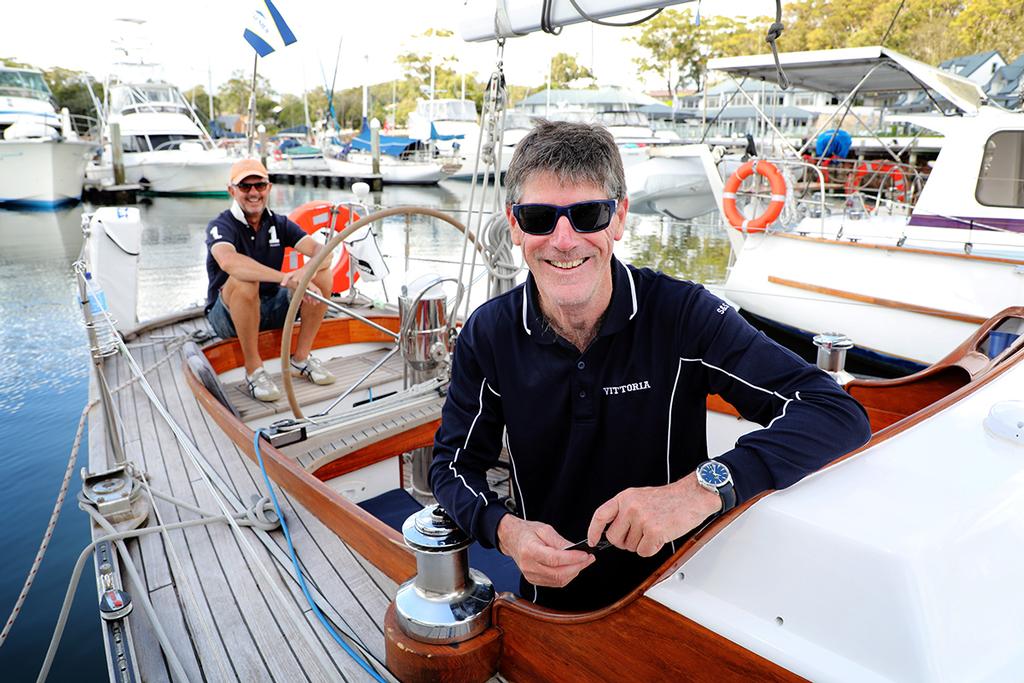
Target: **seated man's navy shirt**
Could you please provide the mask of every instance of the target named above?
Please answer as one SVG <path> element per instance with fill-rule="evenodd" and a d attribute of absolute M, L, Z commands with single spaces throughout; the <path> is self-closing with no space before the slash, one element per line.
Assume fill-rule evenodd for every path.
<path fill-rule="evenodd" d="M 265 210 L 258 231 L 254 231 L 245 221 L 241 210 L 234 206 L 220 214 L 209 223 L 206 236 L 207 254 L 206 264 L 209 284 L 205 310 L 207 314 L 215 303 L 219 292 L 228 279 L 228 275 L 221 268 L 212 254 L 211 247 L 220 242 L 232 244 L 237 252 L 275 270 L 280 270 L 283 264 L 285 247 L 293 247 L 308 235 L 285 215 L 272 213 L 269 209 Z M 273 282 L 261 282 L 260 287 L 260 297 L 275 296 L 280 285 Z"/>
<path fill-rule="evenodd" d="M 766 427 L 741 437 L 734 448 L 719 457 L 732 471 L 739 503 L 765 490 L 784 488 L 865 442 L 871 434 L 864 409 L 826 374 L 775 343 L 749 325 L 730 306 L 698 285 L 623 264 L 612 258 L 613 296 L 597 337 L 583 353 L 553 332 L 538 308 L 533 276 L 523 285 L 480 306 L 468 320 L 457 340 L 450 387 L 436 439 L 431 475 L 434 494 L 462 528 L 487 547 L 495 546 L 497 523 L 508 510 L 503 500 L 486 486 L 485 471 L 497 461 L 504 438 L 509 454 L 518 516 L 549 524 L 572 543 L 584 538 L 595 509 L 628 487 L 663 486 L 689 475 L 707 457 L 706 398 L 719 393 L 747 419 Z M 611 547 L 596 553 L 597 560 L 563 589 L 536 587 L 523 580 L 520 594 L 543 605 L 570 610 L 592 609 L 609 604 L 637 586 L 675 550 L 674 542 L 650 559 Z"/>

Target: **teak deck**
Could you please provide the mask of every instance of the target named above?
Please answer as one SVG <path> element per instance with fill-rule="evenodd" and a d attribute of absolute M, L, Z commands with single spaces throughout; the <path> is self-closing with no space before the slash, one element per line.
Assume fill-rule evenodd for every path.
<path fill-rule="evenodd" d="M 150 598 L 191 681 L 354 681 L 371 680 L 321 628 L 294 580 L 282 531 L 262 532 L 243 527 L 242 532 L 287 598 L 282 606 L 235 534 L 224 522 L 129 540 L 130 552 L 144 579 L 144 586 L 136 586 L 122 569 L 122 585 L 136 599 L 136 608 L 128 618 L 141 680 L 171 680 L 170 670 L 138 599 L 144 594 Z M 397 585 L 350 549 L 306 509 L 292 501 L 282 488 L 275 487 L 300 560 L 311 580 L 311 588 L 327 598 L 326 614 L 336 623 L 346 623 L 378 661 L 384 661 L 383 616 Z M 200 453 L 228 490 L 228 505 L 238 509 L 267 494 L 262 475 L 200 408 L 182 376 L 179 349 L 164 363 L 167 345 L 154 337 L 185 335 L 206 323 L 202 319 L 155 330 L 134 341 L 133 353 L 144 370 L 152 388 L 173 417 L 192 438 Z M 150 486 L 213 513 L 218 510 L 211 490 L 136 381 L 113 395 L 128 459 L 148 473 Z M 93 406 L 89 422 L 90 470 L 95 472 L 111 467 L 100 406 Z M 103 368 L 111 388 L 132 378 L 125 360 L 117 356 L 107 359 Z M 157 499 L 156 510 L 165 523 L 196 518 L 196 514 Z"/>

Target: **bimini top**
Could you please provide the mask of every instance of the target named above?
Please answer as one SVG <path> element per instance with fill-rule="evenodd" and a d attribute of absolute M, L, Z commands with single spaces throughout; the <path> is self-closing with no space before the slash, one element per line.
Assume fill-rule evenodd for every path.
<path fill-rule="evenodd" d="M 978 85 L 963 77 L 949 73 L 886 48 L 878 46 L 781 53 L 779 59 L 786 76 L 794 86 L 841 96 L 856 90 L 865 94 L 921 90 L 926 89 L 947 100 L 964 113 L 975 114 L 986 96 Z M 710 69 L 754 80 L 778 83 L 778 75 L 772 54 L 713 59 L 707 64 Z"/>

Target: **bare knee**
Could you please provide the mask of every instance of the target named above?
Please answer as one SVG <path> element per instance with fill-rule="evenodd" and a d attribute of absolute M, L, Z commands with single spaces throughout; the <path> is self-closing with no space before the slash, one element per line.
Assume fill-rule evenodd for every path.
<path fill-rule="evenodd" d="M 221 295 L 230 310 L 236 307 L 258 307 L 260 302 L 259 289 L 259 283 L 242 281 L 235 278 L 229 277 L 227 281 L 221 290 Z"/>

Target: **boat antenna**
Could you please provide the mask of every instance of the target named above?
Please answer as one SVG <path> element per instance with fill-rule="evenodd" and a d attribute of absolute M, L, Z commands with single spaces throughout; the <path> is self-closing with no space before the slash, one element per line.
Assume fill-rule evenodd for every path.
<path fill-rule="evenodd" d="M 893 16 L 891 21 L 886 31 L 881 40 L 880 45 L 884 48 L 885 43 L 894 27 L 898 17 L 904 6 L 906 0 L 901 0 L 901 1 Z"/>
<path fill-rule="evenodd" d="M 782 21 L 782 0 L 775 0 L 776 8 L 776 15 L 775 22 L 769 27 L 766 38 L 766 42 L 770 45 L 776 68 L 780 89 L 787 90 L 791 83 L 782 68 L 779 57 L 776 42 L 783 32 L 785 27 Z"/>

